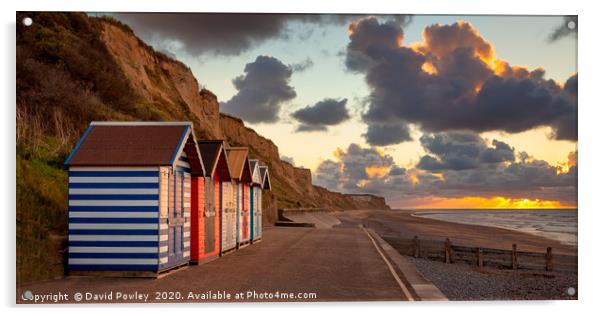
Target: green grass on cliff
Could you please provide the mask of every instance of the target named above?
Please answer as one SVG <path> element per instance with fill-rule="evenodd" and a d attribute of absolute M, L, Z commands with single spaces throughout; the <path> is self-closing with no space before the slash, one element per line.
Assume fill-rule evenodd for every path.
<path fill-rule="evenodd" d="M 17 146 L 16 169 L 16 198 L 17 212 L 16 233 L 17 283 L 49 278 L 63 274 L 63 257 L 66 244 L 65 234 L 67 229 L 67 204 L 66 200 L 67 192 L 67 173 L 60 168 L 65 153 L 60 151 L 48 150 L 56 146 L 56 141 L 50 137 L 46 141 L 49 146 L 40 147 L 33 151 L 31 147 Z"/>
<path fill-rule="evenodd" d="M 67 223 L 67 175 L 62 166 L 64 160 L 92 120 L 167 120 L 176 118 L 195 121 L 186 105 L 180 100 L 168 101 L 158 97 L 147 100 L 135 94 L 128 81 L 100 38 L 100 19 L 89 18 L 83 13 L 36 13 L 18 13 L 17 20 L 29 15 L 35 22 L 29 27 L 17 23 L 17 77 L 16 132 L 17 152 L 16 163 L 17 283 L 51 278 L 63 275 L 63 257 L 66 247 Z"/>

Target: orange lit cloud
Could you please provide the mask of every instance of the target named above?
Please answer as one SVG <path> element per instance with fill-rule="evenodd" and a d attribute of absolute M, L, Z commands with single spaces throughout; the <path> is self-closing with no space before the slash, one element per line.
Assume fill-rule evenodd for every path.
<path fill-rule="evenodd" d="M 577 151 L 576 151 L 569 153 L 568 158 L 568 159 L 567 163 L 569 167 L 572 167 L 577 165 L 578 155 Z"/>
<path fill-rule="evenodd" d="M 450 32 L 438 32 L 439 29 L 447 27 L 445 25 L 437 24 L 426 27 L 422 33 L 423 41 L 409 44 L 408 47 L 426 57 L 425 61 L 421 67 L 424 72 L 432 75 L 440 73 L 441 60 L 458 48 L 466 46 L 474 47 L 473 55 L 487 65 L 490 70 L 496 75 L 506 78 L 512 76 L 523 79 L 528 77 L 530 73 L 527 66 L 512 66 L 506 61 L 496 57 L 493 45 L 484 39 L 478 31 L 478 30 L 465 21 L 459 20 L 457 24 L 456 32 L 455 36 L 451 36 Z M 483 82 L 477 82 L 475 88 L 475 92 L 479 92 Z M 402 41 L 398 41 L 398 46 L 403 47 Z"/>
<path fill-rule="evenodd" d="M 420 184 L 419 174 L 424 174 L 425 172 L 419 169 L 413 168 L 411 168 L 406 171 L 406 176 L 411 185 L 416 186 Z"/>
<path fill-rule="evenodd" d="M 577 151 L 573 151 L 568 154 L 567 161 L 558 163 L 556 166 L 556 173 L 559 174 L 565 174 L 569 172 L 571 168 L 577 166 L 577 159 L 578 154 Z"/>
<path fill-rule="evenodd" d="M 365 171 L 369 178 L 381 178 L 385 176 L 389 173 L 390 168 L 389 167 L 379 166 L 367 166 L 366 168 L 365 166 Z"/>

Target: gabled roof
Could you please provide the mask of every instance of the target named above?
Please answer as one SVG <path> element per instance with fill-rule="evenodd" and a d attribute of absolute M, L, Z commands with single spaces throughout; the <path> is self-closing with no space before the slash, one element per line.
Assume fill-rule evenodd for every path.
<path fill-rule="evenodd" d="M 197 146 L 191 122 L 91 122 L 88 128 L 74 149 L 65 161 L 65 166 L 171 166 L 182 151 L 186 152 L 193 173 L 204 173 L 204 169 Z"/>
<path fill-rule="evenodd" d="M 262 181 L 262 189 L 271 190 L 271 184 L 269 175 L 269 171 L 267 166 L 259 166 L 259 170 Z"/>
<path fill-rule="evenodd" d="M 248 157 L 248 148 L 244 147 L 231 147 L 226 150 L 231 173 L 232 179 L 248 183 L 252 183 L 252 177 Z"/>
<path fill-rule="evenodd" d="M 222 181 L 231 181 L 231 175 L 224 143 L 222 140 L 203 140 L 197 142 L 203 161 L 206 170 L 205 177 L 213 177 L 217 173 Z"/>
<path fill-rule="evenodd" d="M 254 184 L 261 185 L 262 183 L 262 179 L 260 175 L 259 168 L 259 161 L 255 159 L 249 159 L 250 168 L 252 177 L 252 183 Z"/>

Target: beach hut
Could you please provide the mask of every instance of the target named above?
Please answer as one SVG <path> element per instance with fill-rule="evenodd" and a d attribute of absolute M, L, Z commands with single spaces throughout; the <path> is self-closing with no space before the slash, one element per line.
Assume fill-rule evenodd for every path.
<path fill-rule="evenodd" d="M 249 196 L 250 192 L 250 185 L 252 182 L 252 178 L 248 156 L 248 148 L 244 147 L 231 147 L 227 149 L 228 160 L 231 170 L 236 200 L 236 246 L 239 248 L 246 245 L 250 242 L 250 216 L 249 212 L 250 206 Z"/>
<path fill-rule="evenodd" d="M 191 177 L 205 175 L 203 163 L 197 146 L 192 124 L 188 122 L 92 122 L 75 148 L 65 161 L 65 165 L 68 170 L 68 270 L 74 271 L 114 270 L 121 271 L 140 271 L 154 274 L 188 264 L 190 259 Z"/>
<path fill-rule="evenodd" d="M 258 205 L 259 199 L 259 194 L 261 190 L 261 178 L 259 168 L 259 161 L 255 159 L 250 159 L 249 161 L 251 170 L 252 180 L 249 191 L 250 201 L 250 239 L 251 243 L 257 239 L 258 217 L 259 214 L 259 221 L 261 221 L 260 209 L 260 205 Z"/>
<path fill-rule="evenodd" d="M 259 171 L 261 180 L 261 190 L 257 190 L 256 194 L 257 204 L 256 202 L 257 208 L 257 213 L 255 223 L 254 241 L 256 242 L 262 239 L 262 190 L 271 190 L 271 186 L 268 168 L 267 166 L 258 166 Z"/>
<path fill-rule="evenodd" d="M 260 175 L 262 180 L 262 189 L 265 190 L 271 191 L 271 185 L 268 167 L 266 166 L 259 166 Z"/>
<path fill-rule="evenodd" d="M 222 198 L 221 189 L 224 182 L 231 182 L 230 173 L 225 149 L 223 141 L 219 140 L 208 140 L 204 141 L 198 141 L 198 145 L 206 172 L 204 176 L 192 177 L 192 209 L 198 211 L 191 214 L 191 262 L 196 263 L 205 262 L 215 258 L 221 253 L 221 223 L 222 211 L 224 203 Z"/>

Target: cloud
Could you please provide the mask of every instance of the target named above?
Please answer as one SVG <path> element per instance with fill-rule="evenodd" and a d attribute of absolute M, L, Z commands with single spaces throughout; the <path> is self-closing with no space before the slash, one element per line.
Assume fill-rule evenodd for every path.
<path fill-rule="evenodd" d="M 554 42 L 562 38 L 570 36 L 577 36 L 578 30 L 578 21 L 577 16 L 565 16 L 562 23 L 560 23 L 548 37 L 549 42 Z M 570 28 L 569 25 L 575 26 L 572 28 Z"/>
<path fill-rule="evenodd" d="M 279 60 L 273 57 L 259 55 L 255 61 L 247 64 L 244 70 L 245 74 L 235 78 L 232 82 L 238 91 L 230 100 L 221 103 L 221 110 L 227 113 L 231 114 L 251 123 L 272 123 L 278 121 L 281 104 L 296 98 L 296 93 L 294 88 L 289 85 L 293 71 L 290 66 L 285 65 Z"/>
<path fill-rule="evenodd" d="M 371 179 L 375 179 L 385 177 L 392 171 L 396 174 L 403 174 L 404 170 L 395 165 L 393 158 L 374 147 L 364 148 L 357 144 L 351 143 L 346 150 L 338 148 L 334 153 L 338 161 L 330 160 L 325 160 L 318 166 L 314 175 L 314 181 L 315 183 L 337 191 L 348 191 L 352 188 L 360 188 L 360 184 Z"/>
<path fill-rule="evenodd" d="M 394 176 L 405 175 L 406 173 L 406 169 L 404 168 L 399 167 L 395 166 L 396 167 L 392 167 L 389 172 L 389 176 Z"/>
<path fill-rule="evenodd" d="M 421 185 L 427 187 L 427 191 L 436 192 L 438 196 L 452 197 L 477 196 L 491 197 L 500 196 L 511 198 L 525 198 L 564 201 L 570 203 L 576 203 L 576 163 L 567 162 L 566 169 L 561 173 L 558 166 L 553 166 L 545 161 L 535 159 L 524 152 L 518 153 L 508 144 L 494 139 L 490 145 L 476 133 L 464 132 L 446 132 L 421 137 L 421 143 L 423 147 L 429 154 L 421 159 L 416 168 L 426 174 L 439 173 L 441 181 L 436 183 L 426 180 Z M 575 156 L 571 153 L 568 158 L 568 162 Z"/>
<path fill-rule="evenodd" d="M 291 116 L 301 123 L 297 130 L 298 131 L 326 131 L 328 126 L 333 126 L 341 123 L 349 119 L 350 117 L 346 104 L 347 104 L 347 99 L 338 100 L 329 98 L 326 98 L 309 107 L 309 105 L 292 113 Z"/>
<path fill-rule="evenodd" d="M 285 15 L 267 14 L 239 14 L 217 13 L 116 13 L 116 18 L 130 25 L 135 32 L 145 40 L 153 42 L 169 40 L 175 40 L 181 42 L 184 50 L 193 55 L 198 55 L 208 52 L 219 55 L 237 55 L 263 41 L 270 38 L 285 36 L 285 25 L 289 18 Z"/>
<path fill-rule="evenodd" d="M 314 182 L 333 190 L 349 193 L 370 193 L 384 196 L 388 201 L 402 204 L 406 201 L 418 200 L 428 198 L 454 198 L 475 197 L 492 198 L 501 196 L 505 198 L 555 201 L 574 206 L 577 202 L 577 152 L 569 153 L 566 163 L 555 167 L 544 161 L 536 159 L 524 152 L 517 153 L 509 144 L 495 140 L 489 142 L 475 133 L 463 131 L 423 135 L 420 140 L 427 155 L 423 156 L 417 164 L 403 168 L 398 166 L 391 156 L 382 153 L 376 148 L 363 148 L 356 144 L 351 144 L 347 150 L 336 149 L 335 159 L 330 159 L 321 163 L 314 173 Z"/>
<path fill-rule="evenodd" d="M 375 146 L 384 146 L 403 142 L 412 140 L 410 133 L 409 126 L 401 122 L 392 124 L 388 123 L 372 123 L 368 125 L 368 130 L 363 135 L 368 143 Z"/>
<path fill-rule="evenodd" d="M 315 172 L 313 182 L 318 185 L 331 189 L 338 190 L 339 187 L 345 183 L 355 183 L 351 181 L 343 181 L 342 172 L 342 163 L 331 160 L 325 160 L 320 163 Z"/>
<path fill-rule="evenodd" d="M 458 170 L 475 169 L 485 164 L 497 164 L 505 162 L 511 162 L 515 160 L 514 148 L 503 142 L 497 140 L 493 140 L 492 147 L 488 146 L 485 141 L 478 134 L 471 132 L 455 132 L 440 133 L 433 135 L 423 135 L 420 139 L 421 144 L 425 150 L 429 153 L 421 158 L 416 168 L 424 170 L 434 171 L 443 170 Z"/>
<path fill-rule="evenodd" d="M 423 42 L 405 45 L 403 27 L 391 20 L 380 21 L 374 17 L 366 17 L 352 22 L 349 27 L 350 39 L 346 49 L 345 62 L 347 69 L 364 75 L 370 89 L 369 104 L 361 119 L 368 125 L 368 131 L 363 135 L 368 143 L 374 145 L 390 145 L 410 140 L 408 125 L 414 125 L 426 132 L 438 132 L 454 130 L 465 130 L 480 132 L 496 130 L 516 133 L 542 126 L 551 126 L 557 139 L 576 140 L 577 84 L 577 75 L 568 79 L 564 86 L 544 77 L 545 71 L 541 69 L 530 70 L 524 67 L 513 66 L 495 56 L 493 45 L 485 40 L 471 24 L 461 21 L 448 25 L 430 25 L 423 30 Z"/>
<path fill-rule="evenodd" d="M 283 161 L 285 161 L 289 163 L 294 166 L 295 166 L 295 163 L 293 158 L 289 156 L 283 155 L 281 155 L 280 159 Z"/>
<path fill-rule="evenodd" d="M 328 14 L 291 14 L 217 13 L 116 13 L 111 15 L 126 23 L 142 38 L 148 42 L 156 43 L 176 41 L 182 45 L 182 49 L 192 55 L 199 55 L 207 53 L 218 55 L 237 55 L 269 39 L 278 38 L 286 39 L 290 36 L 291 30 L 288 26 L 290 22 L 299 22 L 308 24 L 323 25 L 327 24 L 342 25 L 347 23 L 351 20 L 360 17 L 360 15 Z M 407 23 L 411 18 L 405 15 L 391 16 L 401 23 Z"/>
<path fill-rule="evenodd" d="M 295 64 L 292 64 L 291 67 L 292 68 L 294 72 L 301 72 L 313 67 L 314 63 L 310 58 L 308 58 L 303 61 Z"/>

